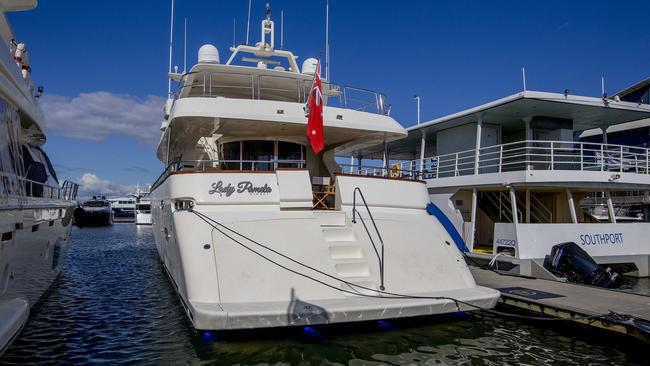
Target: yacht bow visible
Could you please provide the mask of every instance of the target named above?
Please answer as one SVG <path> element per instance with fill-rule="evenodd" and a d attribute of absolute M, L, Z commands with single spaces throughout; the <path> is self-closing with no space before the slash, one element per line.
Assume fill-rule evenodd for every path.
<path fill-rule="evenodd" d="M 195 329 L 232 329 L 305 325 L 417 316 L 493 307 L 500 293 L 476 285 L 452 237 L 442 224 L 424 210 L 430 201 L 423 181 L 342 173 L 334 155 L 406 136 L 406 132 L 390 115 L 385 95 L 359 88 L 342 87 L 323 80 L 324 152 L 315 155 L 307 142 L 305 107 L 317 67 L 317 60 L 307 58 L 300 69 L 292 52 L 274 48 L 274 23 L 269 17 L 262 21 L 262 40 L 255 46 L 241 45 L 233 48 L 229 60 L 222 65 L 216 47 L 205 44 L 199 51 L 199 62 L 184 74 L 169 74 L 179 82 L 176 94 L 167 102 L 158 157 L 167 167 L 151 189 L 152 218 L 158 254 Z"/>

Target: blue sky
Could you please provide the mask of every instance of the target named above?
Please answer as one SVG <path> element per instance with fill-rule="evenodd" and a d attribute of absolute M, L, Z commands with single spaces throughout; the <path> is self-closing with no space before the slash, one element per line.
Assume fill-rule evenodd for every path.
<path fill-rule="evenodd" d="M 379 1 L 330 0 L 331 75 L 334 82 L 382 91 L 388 95 L 394 117 L 406 127 L 416 122 L 415 93 L 422 97 L 422 120 L 428 120 L 514 93 L 522 89 L 521 66 L 526 68 L 528 89 L 560 92 L 567 88 L 574 94 L 595 95 L 600 94 L 600 76 L 606 77 L 606 89 L 611 94 L 639 80 L 650 76 L 650 1 Z M 93 1 L 41 0 L 37 10 L 9 14 L 17 39 L 26 42 L 30 54 L 35 82 L 45 87 L 44 107 L 49 117 L 48 141 L 45 147 L 63 177 L 77 179 L 87 172 L 93 174 L 99 187 L 117 191 L 127 185 L 152 183 L 163 168 L 155 156 L 155 148 L 167 84 L 169 0 Z M 176 0 L 176 19 L 174 63 L 182 69 L 183 18 L 188 17 L 188 64 L 196 62 L 196 52 L 203 43 L 214 43 L 219 49 L 223 61 L 229 54 L 228 48 L 232 43 L 232 25 L 235 18 L 237 43 L 244 42 L 248 0 L 214 1 Z M 272 15 L 279 29 L 280 9 L 285 13 L 285 46 L 303 59 L 324 53 L 324 0 L 299 1 L 275 0 L 271 2 Z M 250 36 L 251 43 L 258 42 L 265 0 L 254 0 Z"/>

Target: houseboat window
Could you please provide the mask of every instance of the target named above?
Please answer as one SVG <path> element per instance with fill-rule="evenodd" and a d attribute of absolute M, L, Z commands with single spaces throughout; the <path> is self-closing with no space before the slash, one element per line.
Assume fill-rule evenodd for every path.
<path fill-rule="evenodd" d="M 241 170 L 241 165 L 239 162 L 241 158 L 240 152 L 241 142 L 239 141 L 222 144 L 222 152 L 223 160 L 231 161 L 233 162 L 227 162 L 222 164 L 222 169 L 227 170 Z"/>
<path fill-rule="evenodd" d="M 264 171 L 273 170 L 274 150 L 274 141 L 242 141 L 242 160 L 247 161 L 260 161 L 255 163 L 245 162 L 242 165 L 243 170 L 260 170 Z"/>
<path fill-rule="evenodd" d="M 304 146 L 299 144 L 292 143 L 288 142 L 280 141 L 278 143 L 278 160 L 300 161 L 304 159 Z M 300 166 L 296 163 L 290 162 L 279 162 L 278 165 L 279 168 L 295 168 Z"/>

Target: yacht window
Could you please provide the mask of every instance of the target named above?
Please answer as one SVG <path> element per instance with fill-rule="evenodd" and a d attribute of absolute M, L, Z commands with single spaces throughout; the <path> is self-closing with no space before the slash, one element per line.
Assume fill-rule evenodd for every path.
<path fill-rule="evenodd" d="M 47 172 L 44 164 L 35 161 L 28 147 L 24 145 L 22 147 L 25 176 L 28 181 L 26 183 L 26 191 L 28 196 L 38 197 L 42 197 L 44 185 L 47 180 Z"/>
<path fill-rule="evenodd" d="M 48 156 L 42 149 L 38 148 L 37 148 L 41 153 L 42 154 L 47 165 L 48 170 L 50 174 L 54 179 L 58 184 L 58 178 L 56 174 L 52 164 Z"/>
<path fill-rule="evenodd" d="M 278 143 L 278 161 L 288 160 L 293 162 L 279 162 L 278 165 L 279 168 L 293 168 L 302 167 L 302 165 L 297 163 L 292 161 L 297 161 L 303 160 L 304 154 L 304 146 L 299 144 L 292 143 L 288 142 L 280 141 Z"/>
<path fill-rule="evenodd" d="M 108 203 L 103 201 L 88 201 L 83 204 L 84 207 L 108 207 Z"/>
<path fill-rule="evenodd" d="M 241 170 L 240 161 L 240 141 L 235 141 L 237 142 L 233 142 L 222 144 L 222 159 L 228 161 L 222 164 L 222 169 L 227 170 Z"/>
<path fill-rule="evenodd" d="M 274 150 L 274 141 L 243 141 L 242 144 L 242 160 L 247 161 L 256 161 L 253 163 L 249 162 L 245 162 L 242 164 L 244 170 L 260 170 L 264 171 L 273 170 Z"/>

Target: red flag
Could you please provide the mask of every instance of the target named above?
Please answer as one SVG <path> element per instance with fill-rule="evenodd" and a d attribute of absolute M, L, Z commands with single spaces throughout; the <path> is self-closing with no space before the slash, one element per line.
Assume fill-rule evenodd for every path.
<path fill-rule="evenodd" d="M 324 147 L 323 122 L 323 110 L 322 89 L 321 80 L 319 75 L 320 69 L 320 63 L 315 74 L 314 80 L 307 104 L 309 113 L 308 117 L 307 136 L 313 150 L 317 155 Z"/>

